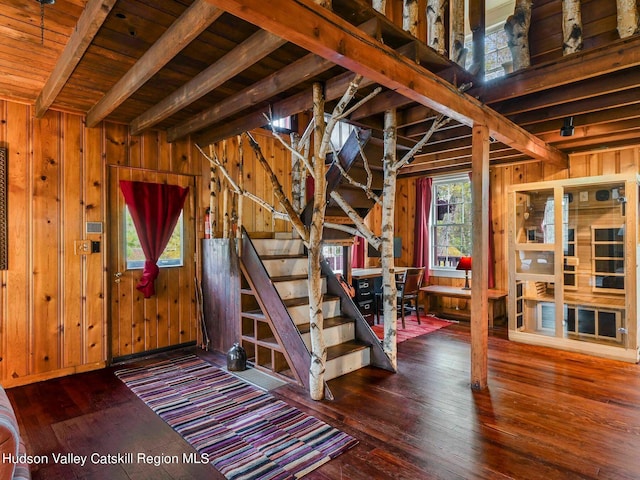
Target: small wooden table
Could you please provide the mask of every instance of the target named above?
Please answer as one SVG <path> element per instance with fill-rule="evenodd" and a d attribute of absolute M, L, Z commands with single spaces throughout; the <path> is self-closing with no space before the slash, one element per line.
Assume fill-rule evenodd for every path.
<path fill-rule="evenodd" d="M 437 308 L 437 297 L 459 298 L 469 300 L 471 299 L 471 290 L 465 290 L 459 287 L 455 287 L 435 285 L 428 285 L 419 289 L 427 295 L 427 305 L 430 312 L 437 314 L 441 313 Z M 494 306 L 495 302 L 503 302 L 509 292 L 493 289 L 488 289 L 488 319 L 489 325 L 492 329 L 494 325 Z M 471 315 L 461 312 L 455 314 L 469 319 Z M 443 315 L 446 316 L 446 311 Z"/>

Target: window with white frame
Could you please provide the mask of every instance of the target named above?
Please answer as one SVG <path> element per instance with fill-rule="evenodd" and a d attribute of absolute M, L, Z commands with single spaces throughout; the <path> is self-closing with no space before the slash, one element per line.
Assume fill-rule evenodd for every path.
<path fill-rule="evenodd" d="M 472 245 L 472 221 L 471 186 L 468 173 L 458 175 L 434 178 L 432 185 L 431 226 L 431 263 L 430 268 L 435 272 L 454 271 L 461 257 L 471 255 Z"/>

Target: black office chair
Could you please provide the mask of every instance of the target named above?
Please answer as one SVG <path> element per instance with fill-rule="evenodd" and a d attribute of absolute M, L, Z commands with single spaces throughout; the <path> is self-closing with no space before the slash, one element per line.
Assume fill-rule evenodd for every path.
<path fill-rule="evenodd" d="M 415 309 L 418 324 L 421 324 L 419 312 L 419 306 L 418 302 L 420 290 L 424 275 L 424 268 L 408 268 L 402 275 L 402 281 L 397 283 L 398 287 L 398 308 L 400 309 L 401 315 L 402 327 L 405 328 L 405 311 L 408 307 L 411 310 Z"/>

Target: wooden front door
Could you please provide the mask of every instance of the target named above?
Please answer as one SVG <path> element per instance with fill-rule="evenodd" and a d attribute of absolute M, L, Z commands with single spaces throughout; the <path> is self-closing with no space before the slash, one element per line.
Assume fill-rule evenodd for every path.
<path fill-rule="evenodd" d="M 109 167 L 109 220 L 107 232 L 108 238 L 108 277 L 110 281 L 110 360 L 196 341 L 197 332 L 194 289 L 195 263 L 195 182 L 193 176 L 156 172 L 138 168 Z M 182 266 L 161 267 L 155 286 L 157 294 L 147 299 L 135 288 L 143 270 L 136 268 L 127 268 L 126 253 L 125 201 L 119 186 L 119 180 L 141 181 L 172 184 L 190 188 L 185 202 L 182 218 L 183 227 L 182 242 Z"/>

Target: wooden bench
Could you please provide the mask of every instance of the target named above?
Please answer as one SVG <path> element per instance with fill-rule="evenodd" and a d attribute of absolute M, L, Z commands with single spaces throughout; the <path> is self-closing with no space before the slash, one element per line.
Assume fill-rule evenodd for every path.
<path fill-rule="evenodd" d="M 465 290 L 459 287 L 444 286 L 436 285 L 429 285 L 419 289 L 426 295 L 428 311 L 437 315 L 441 315 L 444 317 L 451 315 L 438 309 L 437 302 L 438 297 L 458 298 L 467 300 L 471 300 L 471 290 Z M 489 326 L 493 329 L 495 316 L 494 315 L 495 310 L 494 306 L 497 301 L 503 303 L 503 313 L 506 312 L 506 305 L 504 305 L 508 292 L 495 289 L 488 289 L 488 317 Z M 456 316 L 469 320 L 471 315 L 463 311 L 457 311 Z"/>

